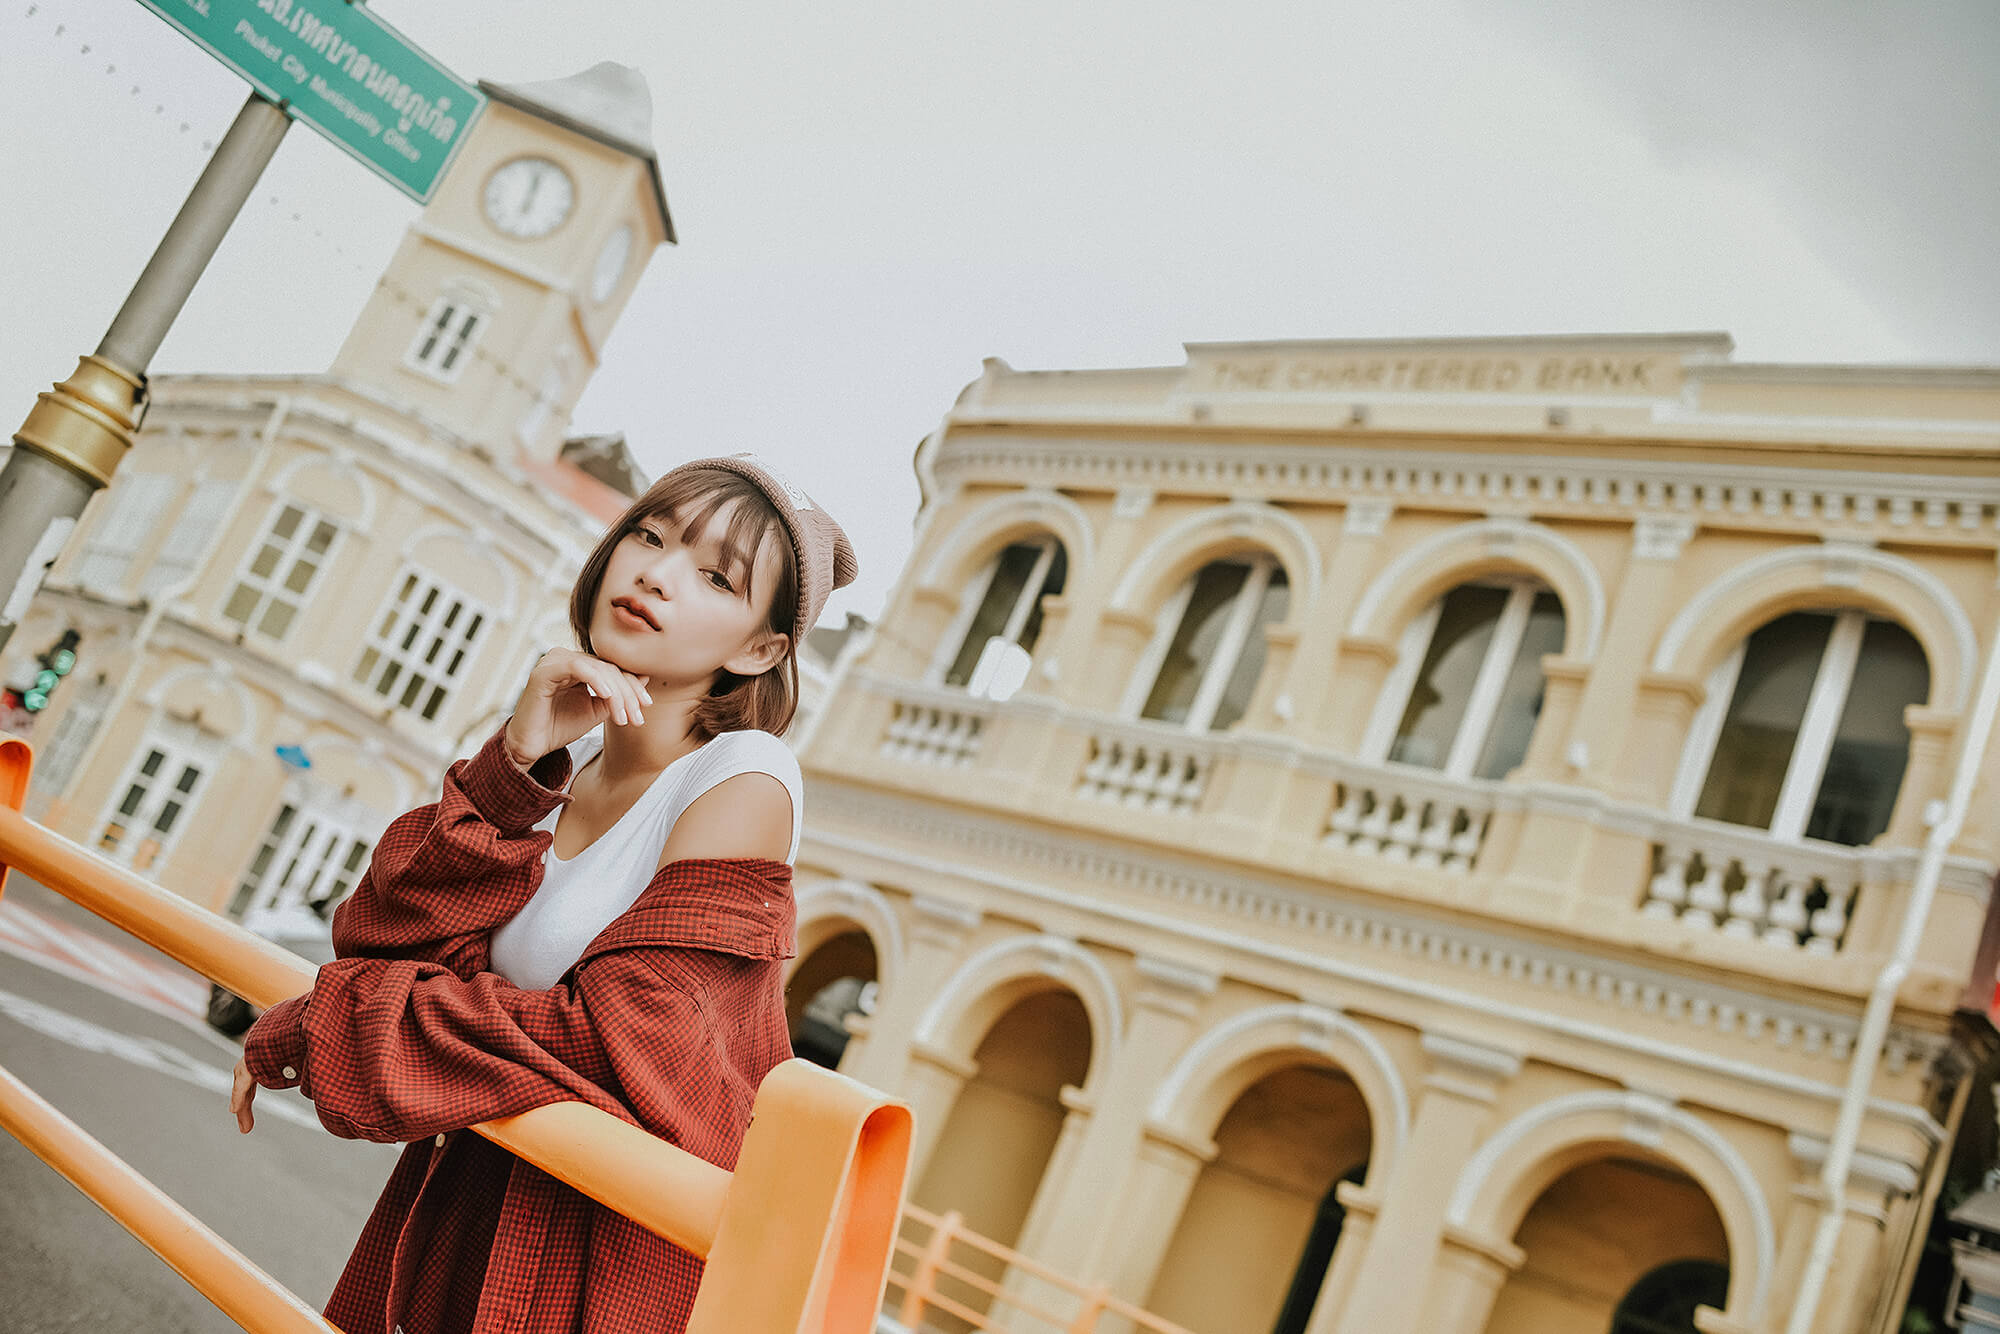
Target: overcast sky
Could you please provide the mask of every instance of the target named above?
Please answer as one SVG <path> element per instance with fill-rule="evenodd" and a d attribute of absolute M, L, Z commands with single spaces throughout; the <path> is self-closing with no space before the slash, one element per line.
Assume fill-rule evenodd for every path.
<path fill-rule="evenodd" d="M 910 454 L 989 354 L 1020 368 L 1179 364 L 1184 340 L 1724 329 L 1743 360 L 1999 363 L 2000 4 L 1752 0 L 1607 5 L 1598 0 L 1273 0 L 951 4 L 872 0 L 658 6 L 591 0 L 378 0 L 375 10 L 464 77 L 533 82 L 613 59 L 641 67 L 654 89 L 656 139 L 681 245 L 656 252 L 572 424 L 579 431 L 623 430 L 652 472 L 697 455 L 754 448 L 788 471 L 850 530 L 863 576 L 828 605 L 874 615 L 907 553 L 916 497 Z M 244 95 L 238 79 L 132 0 L 14 0 L 0 21 L 5 320 L 0 329 L 0 415 L 17 425 L 36 393 L 93 346 Z M 417 207 L 297 126 L 156 360 L 155 371 L 322 371 Z"/>

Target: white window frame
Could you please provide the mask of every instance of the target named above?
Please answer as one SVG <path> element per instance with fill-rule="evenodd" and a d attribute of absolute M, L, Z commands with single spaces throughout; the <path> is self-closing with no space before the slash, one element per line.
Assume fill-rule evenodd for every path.
<path fill-rule="evenodd" d="M 1507 589 L 1509 593 L 1473 683 L 1465 712 L 1442 768 L 1427 770 L 1458 781 L 1469 781 L 1488 740 L 1508 674 L 1516 658 L 1536 597 L 1551 591 L 1546 584 L 1530 578 L 1483 578 L 1464 581 L 1444 590 L 1404 628 L 1394 666 L 1386 678 L 1360 748 L 1360 758 L 1371 764 L 1399 763 L 1388 758 L 1441 614 L 1443 601 L 1458 588 L 1469 585 Z"/>
<path fill-rule="evenodd" d="M 228 580 L 215 612 L 218 621 L 272 643 L 282 643 L 300 622 L 324 575 L 337 557 L 346 529 L 340 520 L 295 497 L 282 493 L 276 495 L 250 544 L 243 553 L 233 577 Z M 294 594 L 283 586 L 286 576 L 302 554 L 318 522 L 330 524 L 335 531 L 305 590 Z M 272 602 L 281 600 L 293 603 L 293 616 L 280 636 L 265 635 L 258 627 Z M 226 614 L 238 587 L 248 585 L 258 596 L 248 615 L 240 623 Z M 282 544 L 278 562 L 270 576 L 254 574 L 253 563 L 265 545 Z M 287 506 L 301 511 L 301 521 L 290 538 L 276 538 L 274 525 Z"/>
<path fill-rule="evenodd" d="M 1015 647 L 1041 596 L 1041 590 L 1054 560 L 1060 541 L 1051 533 L 1034 540 L 1041 548 L 1003 628 L 983 646 L 971 676 L 963 689 L 976 698 L 987 693 L 985 688 L 998 664 L 1000 651 L 993 648 L 995 641 Z M 1002 543 L 978 579 L 979 596 L 963 599 L 945 636 L 941 640 L 926 675 L 929 683 L 942 686 L 997 578 L 1001 558 L 1011 546 L 1030 544 L 1025 541 Z"/>
<path fill-rule="evenodd" d="M 1834 623 L 1818 666 L 1768 832 L 1774 838 L 1789 842 L 1801 842 L 1821 785 L 1858 664 L 1867 624 L 1874 616 L 1851 607 L 1833 613 Z M 1748 639 L 1747 633 L 1709 675 L 1704 699 L 1691 724 L 1669 800 L 1668 811 L 1676 819 L 1693 819 L 1743 665 Z"/>
<path fill-rule="evenodd" d="M 404 564 L 372 614 L 367 637 L 348 672 L 349 686 L 359 691 L 371 709 L 387 707 L 428 724 L 441 725 L 478 655 L 492 638 L 472 644 L 465 639 L 465 628 L 477 616 L 481 629 L 492 630 L 495 615 L 484 604 L 440 576 L 416 564 Z M 461 618 L 439 650 L 441 656 L 457 649 L 463 654 L 455 671 L 450 672 L 423 662 L 420 646 L 430 637 L 427 631 L 434 618 L 445 614 L 439 609 L 455 597 L 462 605 Z M 432 612 L 422 614 L 422 627 L 408 650 L 396 643 L 410 625 L 396 592 L 412 577 L 417 582 L 410 601 L 420 606 L 426 590 L 434 589 L 438 595 Z M 410 677 L 412 664 L 428 679 L 425 692 L 410 705 L 399 703 L 399 696 Z M 444 688 L 436 716 L 425 720 L 421 705 L 431 686 Z M 394 661 L 401 667 L 387 695 L 376 687 L 386 663 Z M 384 623 L 392 612 L 397 618 L 394 637 L 385 636 Z M 371 652 L 376 655 L 372 664 L 367 661 Z"/>
<path fill-rule="evenodd" d="M 1247 563 L 1250 569 L 1231 604 L 1229 616 L 1209 662 L 1202 668 L 1202 679 L 1182 726 L 1189 733 L 1206 733 L 1250 634 L 1273 573 L 1280 568 L 1275 557 L 1267 552 L 1255 552 L 1208 559 L 1191 572 L 1161 608 L 1152 636 L 1131 677 L 1120 711 L 1125 718 L 1147 721 L 1141 717 L 1201 573 L 1214 564 Z"/>
<path fill-rule="evenodd" d="M 278 837 L 269 862 L 257 877 L 237 919 L 247 921 L 260 914 L 281 914 L 305 904 L 308 888 L 318 888 L 324 878 L 336 878 L 344 872 L 340 864 L 356 842 L 367 846 L 363 862 L 347 892 L 357 884 L 380 836 L 366 837 L 358 829 L 373 822 L 356 818 L 359 812 L 342 811 L 323 794 L 293 785 L 289 789 L 232 890 L 231 909 L 251 881 L 256 859 L 272 841 L 272 832 L 287 806 L 294 812 L 291 822 Z M 292 872 L 302 867 L 306 873 L 294 881 Z"/>
<path fill-rule="evenodd" d="M 403 366 L 440 383 L 454 384 L 462 375 L 493 317 L 493 302 L 456 286 L 444 290 L 433 302 L 407 348 Z"/>
<path fill-rule="evenodd" d="M 101 809 L 90 848 L 100 856 L 145 875 L 156 872 L 168 860 L 192 823 L 211 776 L 219 769 L 226 747 L 187 723 L 159 718 L 147 729 Z M 135 866 L 134 855 L 144 843 L 187 768 L 197 771 L 193 787 L 184 794 L 179 814 L 145 866 Z M 144 780 L 145 784 L 139 812 L 129 817 L 119 814 L 129 789 Z M 114 819 L 128 824 L 118 844 L 107 846 L 103 841 Z M 143 776 L 144 761 L 157 749 L 163 756 L 157 776 Z"/>
<path fill-rule="evenodd" d="M 70 583 L 103 595 L 118 596 L 130 591 L 133 562 L 156 530 L 160 517 L 169 510 L 181 486 L 180 479 L 168 473 L 139 472 L 115 480 L 69 574 Z"/>
<path fill-rule="evenodd" d="M 63 710 L 33 772 L 33 783 L 37 792 L 52 798 L 59 797 L 69 785 L 100 729 L 114 693 L 109 684 L 94 680 L 81 688 Z"/>
<path fill-rule="evenodd" d="M 243 479 L 201 479 L 184 503 L 164 542 L 141 578 L 139 588 L 140 595 L 151 598 L 162 593 L 174 594 L 197 572 L 211 551 L 215 537 L 226 522 L 243 484 Z"/>

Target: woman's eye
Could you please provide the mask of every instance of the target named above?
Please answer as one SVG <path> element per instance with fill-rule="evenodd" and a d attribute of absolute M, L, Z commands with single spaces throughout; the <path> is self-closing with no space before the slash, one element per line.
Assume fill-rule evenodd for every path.
<path fill-rule="evenodd" d="M 716 581 L 716 586 L 726 591 L 733 591 L 732 586 L 726 576 L 717 570 L 711 570 L 707 572 Z"/>
<path fill-rule="evenodd" d="M 657 534 L 648 528 L 641 527 L 634 530 L 644 541 L 651 545 L 661 545 L 661 541 Z"/>

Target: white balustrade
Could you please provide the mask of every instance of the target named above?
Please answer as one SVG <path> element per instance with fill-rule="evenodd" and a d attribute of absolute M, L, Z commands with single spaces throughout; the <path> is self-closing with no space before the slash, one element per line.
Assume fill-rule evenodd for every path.
<path fill-rule="evenodd" d="M 1379 857 L 1383 860 L 1458 873 L 1470 872 L 1476 863 L 1493 810 L 1493 793 L 1485 785 L 1452 782 L 1428 775 L 1401 774 L 1387 766 L 1366 767 L 1345 765 L 1321 839 L 1325 847 Z"/>
<path fill-rule="evenodd" d="M 879 746 L 882 755 L 902 761 L 948 766 L 967 766 L 978 756 L 985 720 L 981 712 L 918 700 L 900 699 L 895 701 L 894 713 Z"/>
<path fill-rule="evenodd" d="M 1831 956 L 1842 944 L 1863 877 L 1860 852 L 1832 845 L 1785 843 L 1755 831 L 1721 828 L 1705 822 L 1663 822 L 1656 832 L 1654 871 L 1646 887 L 1640 910 L 1645 917 L 1792 950 Z"/>
<path fill-rule="evenodd" d="M 1198 808 L 1213 766 L 1214 748 L 1202 740 L 1164 728 L 1159 736 L 1124 730 L 1100 730 L 1092 734 L 1090 755 L 1075 787 L 1079 795 L 1148 810 L 1189 814 Z"/>

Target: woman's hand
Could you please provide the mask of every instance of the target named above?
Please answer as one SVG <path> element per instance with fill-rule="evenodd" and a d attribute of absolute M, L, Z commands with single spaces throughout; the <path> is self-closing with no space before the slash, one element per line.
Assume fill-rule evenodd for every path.
<path fill-rule="evenodd" d="M 651 703 L 647 677 L 628 673 L 608 662 L 576 650 L 558 647 L 547 651 L 532 670 L 507 725 L 503 741 L 512 761 L 524 770 L 549 753 L 572 742 L 607 720 L 623 725 L 644 722 L 643 706 Z"/>
<path fill-rule="evenodd" d="M 234 1069 L 230 1099 L 230 1108 L 236 1119 L 240 1133 L 249 1133 L 253 1127 L 252 1103 L 258 1088 L 243 1058 L 239 1057 Z"/>

